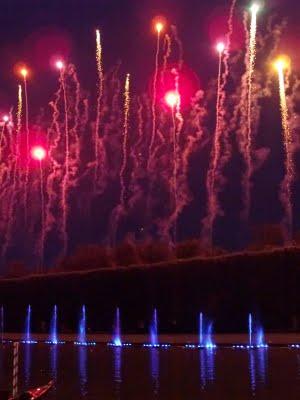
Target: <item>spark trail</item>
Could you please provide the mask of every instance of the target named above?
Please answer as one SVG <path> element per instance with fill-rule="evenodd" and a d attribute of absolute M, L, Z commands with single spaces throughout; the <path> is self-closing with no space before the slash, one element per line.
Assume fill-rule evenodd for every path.
<path fill-rule="evenodd" d="M 152 152 L 155 140 L 156 130 L 156 106 L 157 88 L 158 70 L 159 64 L 160 42 L 161 32 L 163 28 L 163 24 L 160 22 L 158 22 L 155 27 L 157 32 L 157 40 L 155 58 L 155 71 L 153 81 L 153 86 L 152 105 L 151 110 L 152 108 L 152 130 L 150 142 L 149 151 L 148 164 L 149 164 L 151 160 Z"/>
<path fill-rule="evenodd" d="M 216 185 L 218 163 L 220 158 L 221 152 L 221 140 L 222 130 L 220 127 L 220 117 L 221 113 L 220 106 L 222 87 L 221 88 L 222 68 L 222 62 L 225 46 L 222 42 L 217 45 L 217 50 L 219 55 L 217 87 L 216 112 L 216 123 L 213 143 L 206 184 L 207 188 L 207 215 L 204 221 L 204 237 L 207 241 L 207 244 L 211 249 L 213 241 L 213 229 L 214 223 L 218 213 L 218 191 Z"/>
<path fill-rule="evenodd" d="M 21 69 L 21 74 L 23 77 L 24 94 L 25 106 L 25 119 L 26 141 L 26 161 L 24 191 L 24 211 L 25 227 L 27 226 L 28 212 L 28 192 L 29 170 L 29 110 L 28 99 L 27 80 L 28 72 L 26 68 Z"/>
<path fill-rule="evenodd" d="M 95 134 L 94 138 L 95 152 L 95 172 L 94 179 L 95 187 L 98 179 L 99 167 L 99 150 L 101 150 L 101 157 L 105 156 L 103 155 L 103 149 L 101 145 L 102 142 L 99 137 L 101 117 L 101 105 L 103 93 L 103 81 L 104 77 L 103 73 L 102 50 L 101 37 L 100 32 L 97 28 L 96 33 L 96 61 L 98 80 L 98 87 L 97 104 L 96 117 Z"/>
<path fill-rule="evenodd" d="M 12 186 L 10 192 L 9 200 L 7 226 L 4 244 L 2 248 L 2 257 L 4 258 L 6 255 L 8 247 L 9 246 L 13 231 L 14 219 L 14 211 L 16 199 L 17 185 L 17 179 L 18 165 L 20 153 L 20 134 L 22 127 L 23 98 L 22 97 L 22 86 L 18 84 L 18 94 L 17 117 L 17 123 L 15 143 L 15 150 L 14 148 L 15 153 L 13 161 L 13 179 Z"/>
<path fill-rule="evenodd" d="M 41 226 L 41 231 L 39 244 L 38 249 L 40 265 L 39 264 L 38 272 L 43 272 L 44 260 L 44 254 L 45 232 L 45 210 L 44 187 L 44 183 L 42 163 L 43 160 L 46 156 L 46 152 L 44 148 L 40 146 L 34 146 L 31 151 L 32 158 L 38 161 L 39 165 L 40 183 L 40 188 L 41 210 L 41 218 L 40 222 Z"/>
<path fill-rule="evenodd" d="M 120 182 L 121 186 L 120 203 L 124 209 L 125 205 L 126 199 L 125 174 L 127 165 L 127 157 L 128 135 L 129 116 L 130 106 L 130 74 L 127 74 L 125 82 L 124 97 L 124 112 L 123 141 L 122 148 L 123 152 L 123 156 L 122 163 L 120 171 Z"/>
<path fill-rule="evenodd" d="M 43 174 L 42 161 L 39 162 L 40 172 L 40 183 L 41 203 L 41 239 L 40 258 L 41 272 L 43 272 L 44 262 L 44 256 L 45 236 L 45 209 L 44 188 L 44 183 Z"/>
<path fill-rule="evenodd" d="M 64 65 L 60 68 L 60 81 L 62 86 L 64 107 L 65 125 L 65 171 L 62 183 L 62 209 L 63 213 L 62 224 L 63 246 L 63 255 L 66 255 L 68 247 L 67 222 L 68 212 L 67 200 L 69 181 L 69 132 L 68 123 L 69 119 L 68 112 L 68 105 L 66 87 L 65 75 L 66 73 Z"/>
<path fill-rule="evenodd" d="M 246 166 L 245 179 L 245 199 L 244 212 L 245 220 L 248 220 L 249 215 L 250 211 L 251 195 L 251 186 L 250 182 L 252 174 L 252 159 L 251 155 L 252 149 L 252 97 L 253 75 L 255 70 L 256 52 L 256 45 L 257 23 L 257 14 L 259 10 L 259 5 L 254 3 L 250 9 L 251 13 L 250 33 L 249 40 L 248 57 L 247 84 L 248 88 L 247 105 L 247 130 L 246 134 L 245 155 Z"/>
<path fill-rule="evenodd" d="M 278 74 L 279 92 L 282 124 L 285 153 L 285 176 L 281 185 L 280 199 L 281 199 L 285 214 L 286 236 L 288 242 L 290 242 L 292 238 L 293 222 L 292 188 L 292 184 L 294 180 L 294 168 L 292 148 L 292 137 L 289 125 L 289 118 L 286 94 L 285 77 L 285 71 L 288 66 L 284 59 L 278 59 L 275 64 Z"/>

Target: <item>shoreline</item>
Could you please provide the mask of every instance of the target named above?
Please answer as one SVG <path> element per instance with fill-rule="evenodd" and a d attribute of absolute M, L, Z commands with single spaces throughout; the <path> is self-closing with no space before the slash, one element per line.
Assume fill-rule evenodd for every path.
<path fill-rule="evenodd" d="M 295 344 L 300 344 L 300 333 L 267 333 L 265 336 L 265 342 L 270 346 L 289 346 Z M 198 335 L 194 334 L 162 334 L 158 336 L 158 342 L 161 344 L 168 344 L 176 346 L 183 346 L 198 343 Z M 215 334 L 212 339 L 217 346 L 221 346 L 248 345 L 248 334 Z M 122 337 L 122 343 L 129 343 L 133 345 L 141 345 L 149 343 L 149 335 L 145 334 L 124 334 Z M 107 344 L 112 342 L 112 334 L 87 334 L 87 342 L 90 342 L 98 344 Z M 24 340 L 24 334 L 16 333 L 3 333 L 3 341 L 20 341 Z M 75 343 L 78 339 L 77 334 L 58 334 L 58 340 L 67 343 Z M 43 343 L 49 341 L 49 334 L 33 333 L 31 335 L 31 340 Z"/>

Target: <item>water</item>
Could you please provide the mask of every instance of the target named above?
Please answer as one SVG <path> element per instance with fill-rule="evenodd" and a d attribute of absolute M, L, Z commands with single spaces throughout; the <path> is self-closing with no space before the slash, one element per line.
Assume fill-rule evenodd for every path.
<path fill-rule="evenodd" d="M 121 334 L 121 329 L 120 316 L 120 312 L 119 308 L 116 308 L 115 320 L 114 327 L 113 340 L 113 344 L 116 346 L 120 346 L 122 345 Z"/>
<path fill-rule="evenodd" d="M 252 346 L 252 339 L 253 329 L 252 314 L 249 314 L 248 319 L 248 323 L 249 339 L 249 345 Z"/>
<path fill-rule="evenodd" d="M 24 340 L 29 343 L 31 340 L 31 307 L 32 306 L 28 305 L 27 310 L 25 322 L 25 333 Z"/>
<path fill-rule="evenodd" d="M 248 400 L 298 400 L 300 391 L 300 351 L 281 348 L 239 350 L 235 349 L 186 349 L 178 347 L 168 349 L 135 347 L 130 348 L 112 347 L 101 345 L 94 347 L 85 347 L 69 344 L 54 346 L 45 344 L 27 345 L 23 344 L 20 348 L 20 388 L 27 388 L 42 384 L 53 378 L 56 379 L 55 389 L 44 400 L 68 399 L 77 400 L 92 400 L 97 399 L 114 400 L 118 399 L 127 400 L 178 400 L 186 399 L 193 400 L 231 400 L 235 399 Z M 12 373 L 12 344 L 0 346 L 0 368 L 1 386 L 4 388 L 10 386 Z"/>
<path fill-rule="evenodd" d="M 50 325 L 50 335 L 49 339 L 51 343 L 56 344 L 58 343 L 57 328 L 57 306 L 55 305 L 53 309 L 53 312 Z"/>
<path fill-rule="evenodd" d="M 83 305 L 81 311 L 79 320 L 78 333 L 78 342 L 81 343 L 85 343 L 87 342 L 86 335 L 86 309 L 85 305 Z"/>
<path fill-rule="evenodd" d="M 215 346 L 214 344 L 213 337 L 213 323 L 208 321 L 204 319 L 203 313 L 200 313 L 199 316 L 199 343 L 198 343 L 200 347 L 202 347 L 211 348 Z"/>
<path fill-rule="evenodd" d="M 248 335 L 249 339 L 248 341 L 249 346 L 261 347 L 266 346 L 264 334 L 264 331 L 262 327 L 258 322 L 258 321 L 254 319 L 251 313 L 250 313 L 248 317 Z"/>
<path fill-rule="evenodd" d="M 153 315 L 150 327 L 150 342 L 152 346 L 157 346 L 158 344 L 158 327 L 157 310 L 155 309 L 154 308 Z"/>

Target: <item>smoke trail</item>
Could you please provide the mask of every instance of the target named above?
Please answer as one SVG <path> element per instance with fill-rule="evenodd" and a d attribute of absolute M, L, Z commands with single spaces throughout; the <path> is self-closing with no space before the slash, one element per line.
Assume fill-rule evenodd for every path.
<path fill-rule="evenodd" d="M 103 80 L 104 78 L 103 73 L 102 52 L 102 48 L 100 32 L 97 28 L 96 33 L 96 60 L 98 79 L 98 87 L 97 106 L 96 117 L 95 134 L 94 138 L 95 152 L 95 174 L 94 178 L 95 182 L 95 186 L 98 179 L 99 159 L 99 148 L 101 145 L 101 156 L 103 157 L 104 153 L 103 152 L 102 140 L 100 140 L 99 135 L 100 131 L 101 109 L 101 105 L 103 93 Z"/>
<path fill-rule="evenodd" d="M 151 159 L 152 151 L 155 139 L 156 131 L 156 105 L 157 89 L 157 85 L 158 71 L 159 63 L 160 43 L 160 39 L 161 29 L 157 29 L 157 41 L 155 57 L 155 70 L 153 82 L 153 86 L 152 91 L 153 89 L 152 102 L 152 128 L 151 139 L 150 141 L 148 163 L 149 163 Z"/>
<path fill-rule="evenodd" d="M 26 140 L 26 164 L 24 190 L 24 211 L 25 227 L 27 226 L 28 212 L 28 192 L 29 170 L 29 161 L 30 163 L 29 154 L 29 112 L 28 99 L 27 82 L 26 73 L 24 76 L 24 87 L 25 109 L 25 118 Z"/>
<path fill-rule="evenodd" d="M 40 159 L 39 163 L 40 177 L 40 186 L 41 206 L 41 228 L 40 249 L 40 266 L 41 272 L 43 272 L 44 262 L 44 256 L 45 236 L 45 209 L 44 188 L 44 184 L 43 173 L 42 162 Z"/>
<path fill-rule="evenodd" d="M 217 168 L 220 157 L 221 151 L 221 139 L 222 131 L 220 128 L 220 117 L 221 109 L 220 111 L 221 90 L 222 58 L 223 52 L 223 48 L 219 53 L 219 64 L 218 71 L 217 88 L 216 111 L 216 123 L 213 143 L 206 184 L 207 190 L 207 215 L 203 222 L 204 237 L 207 241 L 207 244 L 211 249 L 213 241 L 213 228 L 216 217 L 218 213 L 218 191 L 215 184 L 218 172 Z"/>
<path fill-rule="evenodd" d="M 69 124 L 68 107 L 66 86 L 65 77 L 66 73 L 64 67 L 60 74 L 60 81 L 62 86 L 64 107 L 65 127 L 65 172 L 62 183 L 62 208 L 63 212 L 62 227 L 63 251 L 62 250 L 63 255 L 66 255 L 68 247 L 67 224 L 68 210 L 67 199 L 69 180 Z"/>
<path fill-rule="evenodd" d="M 6 233 L 5 238 L 5 242 L 2 248 L 2 257 L 5 258 L 7 250 L 10 243 L 11 238 L 13 229 L 14 221 L 14 211 L 16 199 L 17 185 L 17 177 L 18 165 L 20 153 L 20 135 L 22 127 L 22 115 L 23 107 L 22 90 L 22 86 L 18 84 L 18 94 L 17 117 L 17 125 L 15 143 L 15 153 L 13 165 L 13 181 L 12 186 L 10 190 L 9 204 L 8 209 L 8 220 Z"/>
<path fill-rule="evenodd" d="M 161 80 L 162 84 L 164 84 L 164 80 L 169 58 L 171 54 L 171 39 L 169 35 L 167 34 L 165 34 L 164 39 L 164 47 L 165 51 L 163 57 L 163 63 L 161 75 Z"/>
<path fill-rule="evenodd" d="M 182 129 L 183 125 L 183 118 L 181 112 L 181 97 L 179 87 L 179 74 L 177 70 L 173 68 L 172 72 L 175 76 L 175 90 L 177 99 L 176 104 L 176 113 L 174 118 L 174 110 L 172 107 L 172 114 L 173 130 L 174 134 L 173 139 L 173 154 L 174 162 L 173 160 L 174 168 L 173 174 L 174 196 L 174 205 L 175 213 L 177 212 L 178 202 L 178 189 L 177 185 L 178 163 L 178 143 Z M 177 241 L 177 214 L 174 223 L 174 243 L 178 242 Z M 176 127 L 175 117 L 178 122 L 178 126 Z"/>
<path fill-rule="evenodd" d="M 249 216 L 250 211 L 251 195 L 251 186 L 250 182 L 252 174 L 252 159 L 251 155 L 252 149 L 252 90 L 253 76 L 255 68 L 256 50 L 257 17 L 259 6 L 255 4 L 251 7 L 251 14 L 250 33 L 249 40 L 247 72 L 248 95 L 247 100 L 247 130 L 245 146 L 245 159 L 246 163 L 244 195 L 245 195 L 245 205 L 244 216 L 247 221 Z"/>
<path fill-rule="evenodd" d="M 181 41 L 178 35 L 177 28 L 177 27 L 173 25 L 171 26 L 173 37 L 174 35 L 174 39 L 177 44 L 178 50 L 178 66 L 179 70 L 181 70 L 183 63 L 183 46 Z"/>
<path fill-rule="evenodd" d="M 292 184 L 294 180 L 294 166 L 292 148 L 292 137 L 289 125 L 289 117 L 286 94 L 285 76 L 284 72 L 285 66 L 283 61 L 279 60 L 276 64 L 276 66 L 278 73 L 279 93 L 280 99 L 280 105 L 282 122 L 284 146 L 285 150 L 285 176 L 281 184 L 280 191 L 280 197 L 282 204 L 284 208 L 285 216 L 284 220 L 286 229 L 286 237 L 289 244 L 292 238 L 293 226 L 293 216 L 292 193 Z"/>
<path fill-rule="evenodd" d="M 121 186 L 120 203 L 124 209 L 125 205 L 126 199 L 125 174 L 127 165 L 127 156 L 128 134 L 129 113 L 130 105 L 130 76 L 131 75 L 127 74 L 125 82 L 124 99 L 124 119 L 123 142 L 122 148 L 123 152 L 123 156 L 121 168 L 120 173 L 120 182 Z"/>
<path fill-rule="evenodd" d="M 48 200 L 46 205 L 45 216 L 45 240 L 47 235 L 51 230 L 55 224 L 59 230 L 62 222 L 58 218 L 59 212 L 57 206 L 60 201 L 59 196 L 60 191 L 56 182 L 61 180 L 62 174 L 62 169 L 60 163 L 56 158 L 56 154 L 58 151 L 58 147 L 62 137 L 59 120 L 60 116 L 59 106 L 62 96 L 62 85 L 60 81 L 59 89 L 54 95 L 54 101 L 48 103 L 52 110 L 52 121 L 47 133 L 48 155 L 49 162 L 51 169 L 47 176 L 46 187 L 46 191 Z"/>

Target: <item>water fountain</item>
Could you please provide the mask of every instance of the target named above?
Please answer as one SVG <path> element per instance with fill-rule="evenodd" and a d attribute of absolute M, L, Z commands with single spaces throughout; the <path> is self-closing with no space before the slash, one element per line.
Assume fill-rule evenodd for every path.
<path fill-rule="evenodd" d="M 36 341 L 31 339 L 31 305 L 28 305 L 27 310 L 25 322 L 25 335 L 23 340 L 22 343 L 29 344 L 35 344 L 38 342 Z"/>
<path fill-rule="evenodd" d="M 87 341 L 86 330 L 86 308 L 84 304 L 81 309 L 80 317 L 79 320 L 78 333 L 78 337 L 77 341 L 74 342 L 75 345 L 84 346 L 89 346 L 96 345 L 96 343 L 94 342 Z"/>
<path fill-rule="evenodd" d="M 246 345 L 234 345 L 233 348 L 247 349 L 262 348 L 267 348 L 268 346 L 265 342 L 264 336 L 264 332 L 262 326 L 256 321 L 254 319 L 251 313 L 248 316 L 248 344 Z"/>
<path fill-rule="evenodd" d="M 120 314 L 120 310 L 117 306 L 115 314 L 115 318 L 113 330 L 113 335 L 112 342 L 110 342 L 107 344 L 108 346 L 121 347 L 127 347 L 132 345 L 129 343 L 122 343 L 121 334 L 121 327 Z"/>
<path fill-rule="evenodd" d="M 58 320 L 57 312 L 57 308 L 56 304 L 53 308 L 53 311 L 50 324 L 50 332 L 49 339 L 46 343 L 55 345 L 59 344 L 63 344 L 66 342 L 60 341 L 59 341 L 58 337 L 57 318 Z"/>
<path fill-rule="evenodd" d="M 157 311 L 158 310 L 154 309 L 153 314 L 153 316 L 150 327 L 150 340 L 151 346 L 155 347 L 158 346 L 158 326 L 157 315 Z"/>
<path fill-rule="evenodd" d="M 212 322 L 206 321 L 205 320 L 202 311 L 199 315 L 199 325 L 198 340 L 198 344 L 186 344 L 185 347 L 188 348 L 204 348 L 211 349 L 216 347 L 216 346 L 213 341 L 213 326 Z"/>

